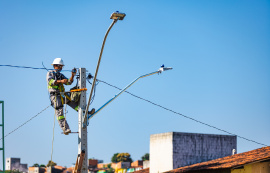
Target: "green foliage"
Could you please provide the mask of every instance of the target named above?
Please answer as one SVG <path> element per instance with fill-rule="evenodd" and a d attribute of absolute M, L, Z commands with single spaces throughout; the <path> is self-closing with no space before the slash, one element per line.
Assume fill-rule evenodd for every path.
<path fill-rule="evenodd" d="M 36 163 L 31 167 L 39 167 L 41 166 L 37 163 Z"/>
<path fill-rule="evenodd" d="M 118 162 L 117 159 L 117 155 L 120 153 L 115 153 L 111 159 L 112 164 L 113 163 L 117 163 Z"/>
<path fill-rule="evenodd" d="M 111 168 L 111 163 L 107 165 L 107 168 Z"/>
<path fill-rule="evenodd" d="M 58 164 L 52 161 L 48 161 L 48 164 L 45 166 L 49 167 L 52 166 L 56 166 Z"/>
<path fill-rule="evenodd" d="M 149 153 L 146 153 L 146 154 L 141 157 L 141 158 L 143 161 L 148 160 L 149 160 Z"/>
<path fill-rule="evenodd" d="M 41 163 L 40 167 L 46 167 L 46 165 L 42 164 Z"/>
<path fill-rule="evenodd" d="M 117 161 L 120 162 L 131 162 L 129 163 L 133 162 L 129 153 L 119 153 L 117 156 Z"/>
<path fill-rule="evenodd" d="M 122 162 L 131 162 L 129 163 L 133 162 L 131 157 L 129 153 L 115 153 L 111 159 L 112 164 L 113 163 Z"/>

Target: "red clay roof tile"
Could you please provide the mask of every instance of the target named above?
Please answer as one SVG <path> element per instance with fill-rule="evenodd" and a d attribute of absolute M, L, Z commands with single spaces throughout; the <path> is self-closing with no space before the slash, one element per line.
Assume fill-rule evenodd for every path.
<path fill-rule="evenodd" d="M 166 172 L 167 173 L 190 172 L 188 171 L 195 170 L 217 169 L 225 169 L 243 166 L 243 165 L 251 163 L 270 159 L 270 146 L 267 147 L 265 147 L 250 151 L 221 158 L 205 162 L 199 163 L 192 165 L 179 168 Z"/>

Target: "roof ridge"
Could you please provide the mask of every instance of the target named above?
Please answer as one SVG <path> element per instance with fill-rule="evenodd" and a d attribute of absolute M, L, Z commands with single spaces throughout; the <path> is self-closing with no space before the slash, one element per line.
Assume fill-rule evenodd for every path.
<path fill-rule="evenodd" d="M 237 154 L 224 157 L 208 161 L 194 164 L 192 165 L 182 167 L 169 171 L 167 171 L 167 173 L 171 173 L 173 172 L 193 170 L 212 169 L 221 169 L 237 167 L 241 166 L 245 164 L 248 164 L 264 160 L 269 158 L 270 160 L 270 146 L 266 146 L 268 147 L 264 147 L 249 151 Z"/>

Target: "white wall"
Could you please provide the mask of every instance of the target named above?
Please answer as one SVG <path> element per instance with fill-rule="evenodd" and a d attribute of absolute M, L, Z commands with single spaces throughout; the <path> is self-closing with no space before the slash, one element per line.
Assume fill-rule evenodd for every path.
<path fill-rule="evenodd" d="M 170 133 L 155 134 L 150 136 L 150 173 L 159 173 L 171 170 L 173 169 L 173 144 L 172 146 L 173 137 L 172 132 L 168 132 Z"/>
<path fill-rule="evenodd" d="M 150 166 L 150 161 L 148 160 L 144 161 L 143 162 L 143 169 L 149 168 Z"/>

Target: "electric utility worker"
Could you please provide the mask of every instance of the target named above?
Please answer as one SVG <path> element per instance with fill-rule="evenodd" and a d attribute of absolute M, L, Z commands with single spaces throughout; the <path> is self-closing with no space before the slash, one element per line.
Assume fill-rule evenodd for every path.
<path fill-rule="evenodd" d="M 63 131 L 65 135 L 67 135 L 72 132 L 71 131 L 67 122 L 65 119 L 63 112 L 63 104 L 67 104 L 75 110 L 78 111 L 78 109 L 79 101 L 75 102 L 71 100 L 68 94 L 64 93 L 65 91 L 63 84 L 67 85 L 71 85 L 73 83 L 74 77 L 76 74 L 76 69 L 72 70 L 71 76 L 69 79 L 65 77 L 62 73 L 60 73 L 64 65 L 63 59 L 59 58 L 55 58 L 52 64 L 54 68 L 54 70 L 49 71 L 47 74 L 47 78 L 48 90 L 50 94 L 51 105 L 55 108 L 55 110 L 58 122 L 60 127 Z M 93 108 L 92 110 L 88 112 L 88 114 L 92 114 L 96 111 Z"/>

